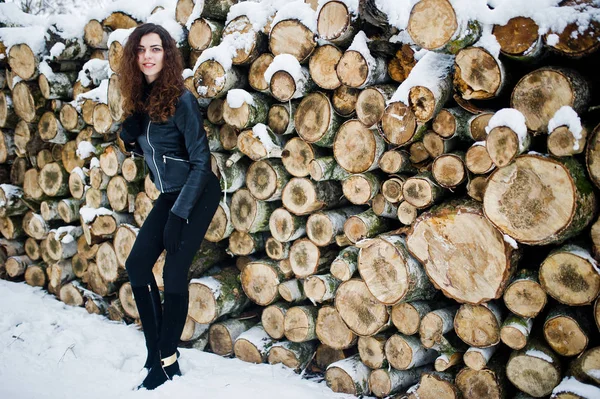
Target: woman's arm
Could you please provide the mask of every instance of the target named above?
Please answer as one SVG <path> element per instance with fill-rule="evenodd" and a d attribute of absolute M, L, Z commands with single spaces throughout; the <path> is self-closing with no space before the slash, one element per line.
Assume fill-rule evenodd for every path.
<path fill-rule="evenodd" d="M 212 171 L 210 165 L 210 152 L 206 135 L 204 128 L 200 109 L 194 95 L 187 91 L 182 96 L 175 115 L 174 120 L 177 127 L 183 134 L 187 151 L 189 156 L 190 166 L 190 172 L 182 190 L 171 210 L 176 215 L 184 219 L 188 219 L 189 215 L 202 193 Z"/>
<path fill-rule="evenodd" d="M 124 120 L 121 126 L 120 137 L 124 144 L 127 151 L 131 151 L 135 148 L 135 144 L 138 136 L 142 134 L 143 130 L 142 121 L 142 115 L 138 113 L 134 113 L 128 117 Z"/>

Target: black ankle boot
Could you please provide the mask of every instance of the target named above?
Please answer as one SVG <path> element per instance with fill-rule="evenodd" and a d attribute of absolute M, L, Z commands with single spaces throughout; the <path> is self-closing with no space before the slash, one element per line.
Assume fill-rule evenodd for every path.
<path fill-rule="evenodd" d="M 150 368 L 148 375 L 137 389 L 144 388 L 149 390 L 153 390 L 166 382 L 173 379 L 175 375 L 181 376 L 181 373 L 177 359 L 178 357 L 178 352 L 174 353 L 170 356 L 165 358 L 160 359 L 160 354 L 158 351 L 153 358 L 156 359 Z"/>
<path fill-rule="evenodd" d="M 164 293 L 164 307 L 162 328 L 160 333 L 159 346 L 155 360 L 147 376 L 140 387 L 152 390 L 181 373 L 177 360 L 178 356 L 177 346 L 184 327 L 187 316 L 188 308 L 188 292 L 177 294 Z"/>
<path fill-rule="evenodd" d="M 133 294 L 141 321 L 147 349 L 147 358 L 143 368 L 149 369 L 158 358 L 158 350 L 159 334 L 162 322 L 162 310 L 159 291 L 155 282 L 148 285 L 139 287 L 132 287 Z"/>

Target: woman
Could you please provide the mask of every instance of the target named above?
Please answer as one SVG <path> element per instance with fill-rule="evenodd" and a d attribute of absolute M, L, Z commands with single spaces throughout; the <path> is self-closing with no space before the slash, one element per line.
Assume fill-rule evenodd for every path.
<path fill-rule="evenodd" d="M 148 353 L 145 365 L 149 372 L 140 387 L 153 389 L 181 374 L 177 360 L 178 354 L 176 348 L 186 320 L 188 308 L 188 270 L 217 208 L 219 200 L 219 181 L 210 169 L 210 153 L 199 107 L 194 95 L 185 89 L 182 76 L 183 62 L 174 40 L 165 29 L 158 25 L 149 23 L 138 26 L 131 34 L 125 46 L 120 71 L 124 111 L 126 116 L 120 135 L 128 151 L 143 155 L 153 181 L 161 193 L 141 228 L 127 261 L 126 266 L 143 329 Z M 164 248 L 167 252 L 163 273 L 164 287 L 164 311 L 161 307 L 159 291 L 151 269 Z"/>

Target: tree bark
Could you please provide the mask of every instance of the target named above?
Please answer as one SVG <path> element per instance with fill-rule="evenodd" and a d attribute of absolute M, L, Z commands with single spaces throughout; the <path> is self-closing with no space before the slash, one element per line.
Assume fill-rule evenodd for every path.
<path fill-rule="evenodd" d="M 312 341 L 300 342 L 301 343 L 286 341 L 276 343 L 269 349 L 268 362 L 272 365 L 281 363 L 297 372 L 304 370 L 313 359 L 317 345 L 316 341 Z"/>
<path fill-rule="evenodd" d="M 217 274 L 205 277 L 190 280 L 190 305 L 188 313 L 191 318 L 198 323 L 203 324 L 210 324 L 222 316 L 242 311 L 249 304 L 249 300 L 243 292 L 241 285 L 238 279 L 239 271 L 234 268 L 226 268 Z"/>
<path fill-rule="evenodd" d="M 374 237 L 379 234 L 390 230 L 390 226 L 392 225 L 392 221 L 389 219 L 377 216 L 370 207 L 367 211 L 354 215 L 347 219 L 344 225 L 344 233 L 349 240 L 353 243 L 355 243 L 365 238 L 369 238 Z"/>

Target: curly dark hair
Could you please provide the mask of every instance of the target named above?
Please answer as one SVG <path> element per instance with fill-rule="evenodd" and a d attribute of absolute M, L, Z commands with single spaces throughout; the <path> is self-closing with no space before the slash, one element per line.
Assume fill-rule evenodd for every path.
<path fill-rule="evenodd" d="M 164 122 L 175 113 L 176 106 L 179 98 L 185 89 L 182 73 L 184 68 L 183 59 L 175 41 L 164 27 L 151 23 L 145 23 L 140 25 L 130 34 L 125 45 L 119 68 L 121 94 L 123 99 L 124 118 L 136 112 L 147 112 L 153 122 Z M 148 85 L 138 65 L 138 48 L 142 37 L 150 33 L 158 34 L 162 42 L 164 53 L 162 70 L 154 83 L 148 99 L 144 101 L 144 92 Z"/>

